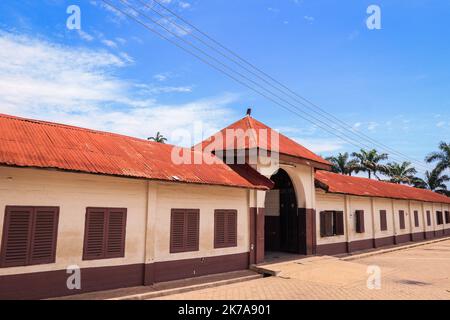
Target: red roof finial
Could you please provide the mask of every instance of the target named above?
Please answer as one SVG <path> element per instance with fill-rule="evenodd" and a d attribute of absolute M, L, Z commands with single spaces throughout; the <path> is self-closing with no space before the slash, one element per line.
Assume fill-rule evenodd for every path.
<path fill-rule="evenodd" d="M 246 114 L 247 116 L 251 116 L 252 109 L 250 108 L 248 108 Z"/>

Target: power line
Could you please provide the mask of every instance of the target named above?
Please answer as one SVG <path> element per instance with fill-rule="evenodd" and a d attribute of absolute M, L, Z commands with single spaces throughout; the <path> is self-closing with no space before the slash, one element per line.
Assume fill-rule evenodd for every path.
<path fill-rule="evenodd" d="M 185 19 L 169 8 L 161 3 L 157 0 L 152 0 L 165 10 L 208 39 L 218 46 L 238 59 L 242 62 L 274 82 L 290 94 L 298 98 L 312 106 L 312 107 L 309 106 L 296 99 L 295 100 L 314 112 L 318 113 L 315 109 L 319 110 L 328 120 L 336 121 L 345 127 L 344 129 L 348 130 L 347 127 L 351 127 L 350 131 L 354 134 L 364 139 L 383 147 L 386 150 L 396 154 L 422 166 L 422 162 L 408 156 L 380 142 L 361 132 L 353 130 L 352 126 L 338 118 L 299 94 L 254 65 L 233 51 L 229 49 Z M 196 35 L 191 34 L 197 39 L 223 56 L 255 75 L 255 72 L 250 71 L 234 59 L 220 52 L 215 48 L 206 43 Z M 166 17 L 160 13 L 160 12 L 149 6 L 141 0 L 137 0 L 145 6 L 148 7 L 162 17 Z M 171 21 L 171 23 L 182 29 L 185 33 L 189 31 L 176 23 Z M 267 83 L 262 77 L 258 76 L 262 80 Z"/>
<path fill-rule="evenodd" d="M 177 42 L 170 38 L 165 36 L 153 28 L 149 27 L 147 24 L 136 18 L 135 14 L 132 14 L 128 11 L 122 10 L 107 1 L 103 0 L 106 4 L 137 22 L 167 41 L 168 41 L 202 61 L 218 71 L 226 75 L 235 81 L 241 84 L 276 104 L 284 109 L 321 128 L 331 134 L 338 137 L 348 143 L 360 148 L 361 144 L 358 145 L 353 142 L 351 138 L 344 133 L 341 133 L 350 140 L 347 139 L 333 131 L 329 130 L 328 124 L 317 118 L 303 111 L 303 112 L 316 121 L 323 124 L 324 126 L 319 125 L 313 121 L 294 111 L 267 95 L 266 92 L 282 101 L 299 110 L 296 106 L 283 98 L 275 94 L 246 76 L 234 70 L 185 39 L 168 29 L 168 28 L 152 18 L 144 14 L 123 0 L 119 0 L 123 3 L 130 9 L 137 13 L 141 16 L 145 17 L 162 28 L 167 32 L 179 39 L 189 46 L 192 47 L 201 53 L 240 77 L 252 83 L 258 87 L 263 89 L 264 93 L 248 84 L 249 83 L 244 82 L 228 72 L 218 67 L 209 61 L 181 45 Z M 371 148 L 368 146 L 363 144 L 367 148 Z"/>

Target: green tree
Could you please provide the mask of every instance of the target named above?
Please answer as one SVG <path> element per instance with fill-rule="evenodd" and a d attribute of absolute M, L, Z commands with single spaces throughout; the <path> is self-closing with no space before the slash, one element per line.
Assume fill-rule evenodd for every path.
<path fill-rule="evenodd" d="M 386 165 L 382 164 L 381 162 L 388 159 L 388 155 L 385 153 L 380 154 L 374 149 L 368 151 L 361 148 L 360 152 L 355 152 L 351 155 L 356 159 L 356 167 L 355 172 L 367 172 L 370 179 L 372 176 L 372 174 L 379 180 L 377 173 L 382 173 L 386 172 Z"/>
<path fill-rule="evenodd" d="M 437 168 L 442 171 L 448 169 L 450 169 L 450 143 L 440 142 L 439 147 L 440 151 L 430 153 L 425 159 L 426 162 L 430 163 L 438 161 L 437 162 Z"/>
<path fill-rule="evenodd" d="M 389 181 L 394 183 L 401 184 L 413 184 L 414 178 L 417 171 L 414 167 L 412 167 L 410 162 L 406 162 L 400 163 L 393 162 L 387 164 L 385 174 L 390 178 Z"/>
<path fill-rule="evenodd" d="M 413 182 L 415 187 L 427 189 L 437 192 L 442 194 L 449 195 L 449 192 L 446 183 L 450 181 L 450 177 L 444 174 L 442 169 L 437 166 L 434 170 L 425 172 L 425 179 L 415 178 Z"/>
<path fill-rule="evenodd" d="M 333 172 L 351 176 L 353 172 L 354 172 L 356 168 L 357 162 L 356 160 L 350 160 L 350 157 L 348 152 L 344 152 L 346 153 L 340 153 L 336 156 L 332 156 L 325 159 L 332 163 L 332 170 Z"/>
<path fill-rule="evenodd" d="M 162 143 L 164 144 L 167 140 L 167 138 L 166 138 L 158 131 L 155 137 L 149 137 L 148 140 L 150 141 L 159 142 L 157 143 Z"/>

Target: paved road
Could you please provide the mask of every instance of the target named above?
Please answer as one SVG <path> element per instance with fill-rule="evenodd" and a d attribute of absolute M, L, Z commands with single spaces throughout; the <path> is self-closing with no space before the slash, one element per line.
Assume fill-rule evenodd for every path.
<path fill-rule="evenodd" d="M 275 266 L 281 271 L 277 277 L 271 277 L 186 293 L 163 297 L 159 299 L 283 299 L 376 299 L 450 299 L 450 240 L 435 243 L 351 261 L 343 261 L 337 258 L 325 257 L 315 257 Z M 369 265 L 373 271 L 381 271 L 381 282 L 371 281 L 372 287 L 382 286 L 378 289 L 369 289 L 367 284 L 369 276 L 368 271 Z"/>

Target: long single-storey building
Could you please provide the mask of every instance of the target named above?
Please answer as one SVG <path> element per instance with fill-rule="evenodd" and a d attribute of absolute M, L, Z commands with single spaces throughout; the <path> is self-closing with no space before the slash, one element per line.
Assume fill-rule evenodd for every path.
<path fill-rule="evenodd" d="M 441 237 L 450 234 L 450 198 L 430 191 L 362 178 L 344 176 L 330 172 L 330 163 L 287 137 L 280 134 L 248 115 L 220 132 L 227 137 L 217 144 L 217 135 L 190 149 L 186 149 L 116 134 L 0 114 L 0 210 L 0 299 L 42 298 L 154 283 L 242 269 L 263 262 L 268 252 L 278 251 L 309 255 L 332 255 L 405 242 Z M 174 150 L 195 159 L 209 158 L 208 162 L 174 162 Z M 229 163 L 224 155 L 231 151 L 235 160 L 238 152 L 243 151 L 243 161 Z M 70 286 L 67 281 L 79 270 L 81 288 Z M 224 132 L 234 131 L 233 141 L 242 139 L 243 143 L 235 145 Z M 256 150 L 256 161 L 250 161 L 251 152 Z"/>

